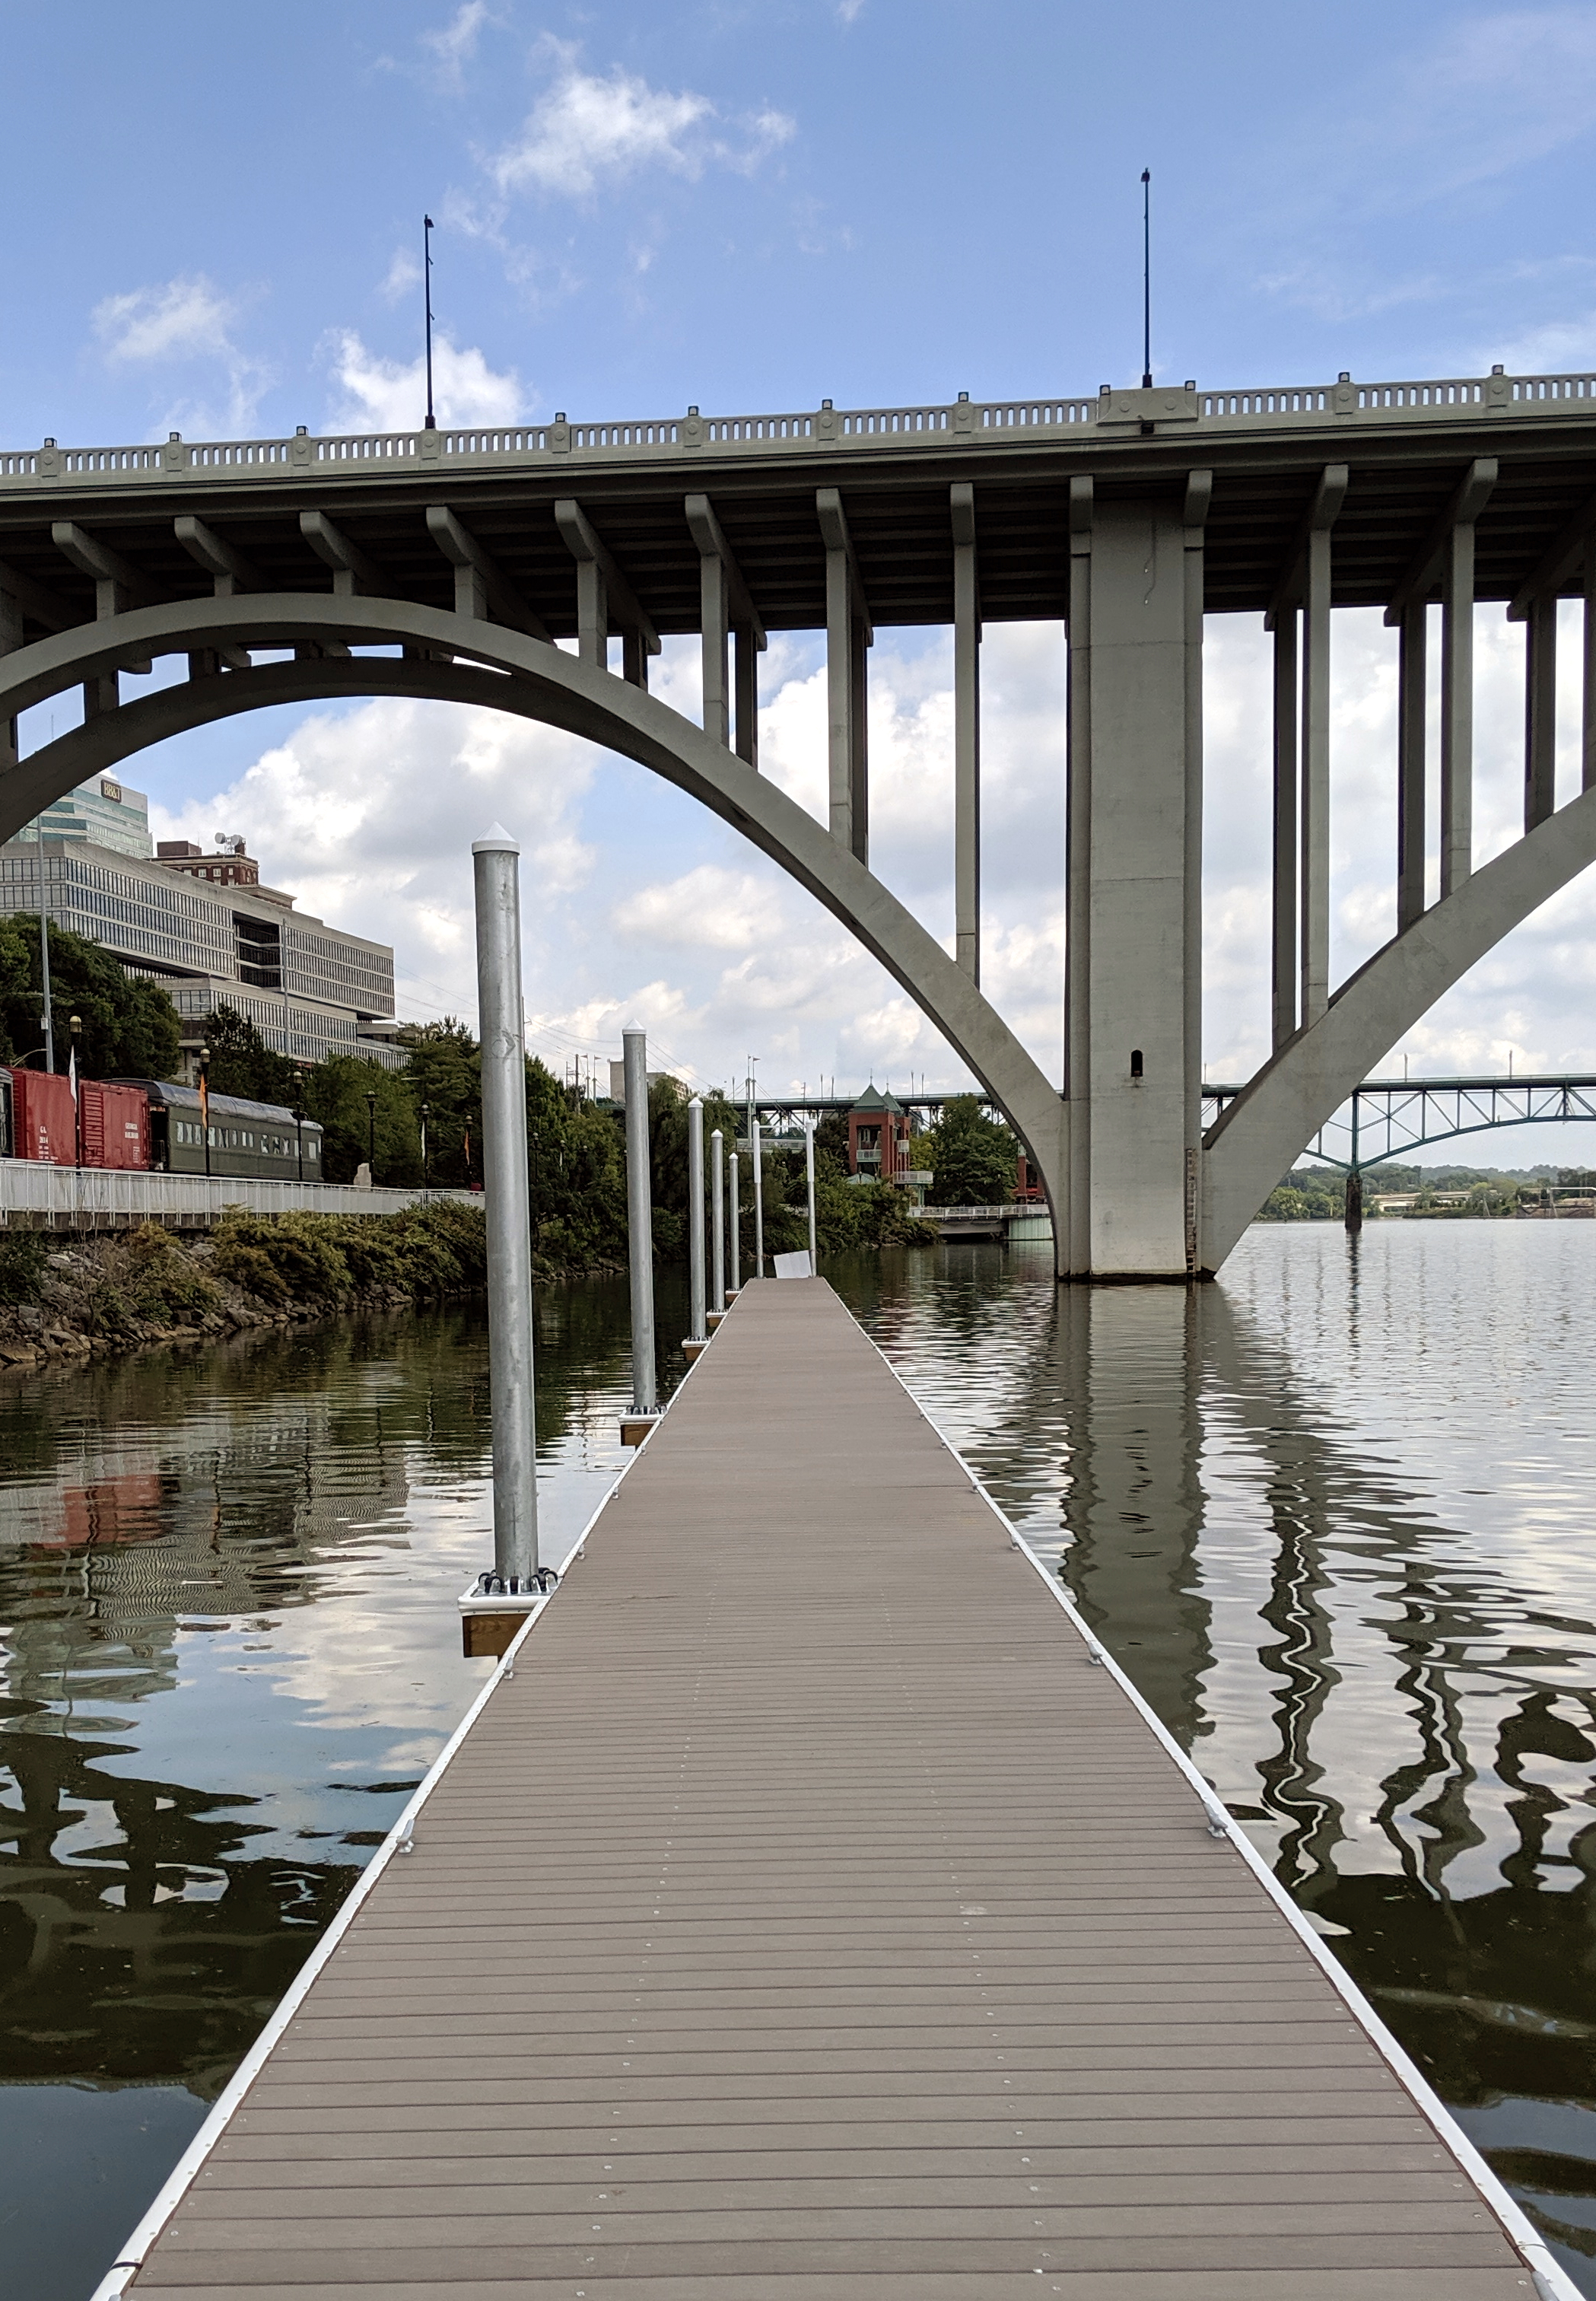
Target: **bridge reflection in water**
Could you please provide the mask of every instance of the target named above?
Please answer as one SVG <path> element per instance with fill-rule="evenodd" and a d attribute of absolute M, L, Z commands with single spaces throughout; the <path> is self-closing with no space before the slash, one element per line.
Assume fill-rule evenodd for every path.
<path fill-rule="evenodd" d="M 883 1289 L 861 1272 L 851 1292 L 872 1332 L 1035 1546 L 1052 1551 L 1082 1612 L 1220 1792 L 1449 2104 L 1558 2246 L 1569 2272 L 1596 2294 L 1596 1996 L 1589 1980 L 1596 1828 L 1596 1559 L 1587 1538 L 1596 1416 L 1586 1375 L 1596 1337 L 1596 1243 L 1580 1232 L 1475 1224 L 1388 1228 L 1352 1243 L 1331 1226 L 1255 1228 L 1220 1284 L 1181 1294 L 1149 1288 L 1055 1291 L 1040 1255 L 1034 1286 L 1015 1284 L 1026 1251 L 961 1248 Z"/>

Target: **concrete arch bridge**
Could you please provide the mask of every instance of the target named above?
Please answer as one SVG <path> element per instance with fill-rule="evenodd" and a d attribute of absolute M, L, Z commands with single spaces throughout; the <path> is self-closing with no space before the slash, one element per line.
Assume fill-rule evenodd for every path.
<path fill-rule="evenodd" d="M 1180 1280 L 1216 1270 L 1278 1177 L 1402 1033 L 1492 945 L 1596 858 L 1596 376 L 1491 378 L 1238 390 L 1106 390 L 1096 397 L 572 424 L 96 449 L 37 448 L 0 456 L 0 828 L 7 837 L 71 786 L 171 735 L 266 705 L 392 693 L 489 705 L 583 735 L 665 777 L 737 828 L 826 906 L 895 976 L 1010 1117 L 1048 1188 L 1061 1278 Z M 1061 1092 L 980 990 L 981 662 L 985 623 L 1055 618 L 1068 629 L 1067 1021 Z M 1273 1054 L 1205 1130 L 1199 1038 L 1204 616 L 1262 612 L 1275 636 Z M 950 955 L 868 867 L 867 654 L 878 625 L 950 623 L 955 635 L 955 950 Z M 1378 604 L 1400 633 L 1397 936 L 1339 988 L 1329 981 L 1330 653 L 1335 610 Z M 1472 869 L 1472 610 L 1498 600 L 1527 623 L 1524 837 L 1479 871 Z M 811 817 L 757 773 L 757 657 L 768 629 L 823 629 L 828 662 L 829 819 Z M 1571 590 L 1586 601 L 1583 788 L 1559 807 L 1554 783 L 1556 600 Z M 705 703 L 697 725 L 648 693 L 648 662 L 666 632 L 701 636 Z M 1440 820 L 1426 818 L 1425 654 L 1440 598 Z M 83 724 L 21 757 L 18 715 L 80 690 Z M 124 700 L 121 678 L 175 657 L 185 676 Z M 1431 854 L 1439 853 L 1440 899 L 1425 900 Z"/>

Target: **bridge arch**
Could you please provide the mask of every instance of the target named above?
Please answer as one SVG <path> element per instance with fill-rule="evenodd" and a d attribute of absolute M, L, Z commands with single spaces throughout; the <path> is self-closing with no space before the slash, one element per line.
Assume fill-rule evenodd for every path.
<path fill-rule="evenodd" d="M 1335 993 L 1321 1018 L 1298 1032 L 1258 1073 L 1207 1133 L 1204 1161 L 1203 1264 L 1217 1270 L 1273 1188 L 1315 1135 L 1404 1033 L 1502 939 L 1596 860 L 1596 788 L 1592 788 L 1535 826 L 1372 956 Z"/>
<path fill-rule="evenodd" d="M 166 738 L 267 706 L 388 695 L 464 703 L 507 712 L 584 737 L 659 774 L 732 825 L 827 908 L 915 1001 L 1010 1119 L 1045 1181 L 1057 1238 L 1065 1237 L 1062 1104 L 1057 1089 L 956 961 L 882 883 L 806 810 L 705 732 L 648 692 L 552 645 L 498 624 L 399 599 L 289 593 L 197 599 L 127 611 L 55 634 L 0 657 L 0 725 L 49 698 L 154 657 L 183 652 L 203 659 L 222 649 L 295 649 L 293 659 L 239 669 L 206 671 L 96 715 L 0 774 L 0 841 L 80 782 Z M 399 646 L 402 656 L 324 651 Z"/>

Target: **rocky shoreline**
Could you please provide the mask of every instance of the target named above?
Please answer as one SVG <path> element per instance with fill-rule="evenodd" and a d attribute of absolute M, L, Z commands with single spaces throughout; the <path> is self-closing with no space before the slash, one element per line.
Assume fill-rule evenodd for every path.
<path fill-rule="evenodd" d="M 212 1343 L 250 1330 L 287 1327 L 343 1313 L 404 1308 L 477 1292 L 486 1282 L 485 1227 L 480 1210 L 436 1202 L 387 1217 L 288 1216 L 272 1220 L 240 1215 L 205 1236 L 186 1237 L 150 1224 L 135 1230 L 88 1238 L 0 1234 L 0 1372 L 119 1356 L 151 1347 Z"/>

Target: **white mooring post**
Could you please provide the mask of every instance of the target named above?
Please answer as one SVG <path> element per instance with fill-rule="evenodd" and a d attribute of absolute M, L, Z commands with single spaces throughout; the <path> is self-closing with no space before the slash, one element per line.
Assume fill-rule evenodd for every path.
<path fill-rule="evenodd" d="M 729 1199 L 728 1276 L 727 1299 L 733 1299 L 740 1288 L 740 1162 L 738 1154 L 734 1151 L 729 1157 Z"/>
<path fill-rule="evenodd" d="M 761 1130 L 758 1119 L 750 1117 L 750 1152 L 752 1163 L 755 1221 L 755 1276 L 762 1280 L 765 1276 L 765 1256 L 763 1242 L 763 1189 Z"/>
<path fill-rule="evenodd" d="M 705 1165 L 702 1100 L 695 1096 L 688 1106 L 688 1181 L 689 1274 L 689 1335 L 683 1348 L 690 1361 L 706 1343 L 706 1309 Z"/>
<path fill-rule="evenodd" d="M 808 1241 L 811 1276 L 818 1276 L 815 1150 L 815 1129 L 812 1121 L 806 1128 L 806 1171 Z"/>
<path fill-rule="evenodd" d="M 653 1282 L 651 1184 L 648 1096 L 645 1032 L 636 1025 L 623 1031 L 623 1056 L 633 1384 L 633 1415 L 623 1423 L 623 1440 L 639 1443 L 657 1410 Z"/>
<path fill-rule="evenodd" d="M 497 825 L 472 846 L 478 968 L 484 1184 L 486 1205 L 495 1547 L 494 1574 L 508 1593 L 529 1585 L 539 1568 L 536 1484 L 531 1256 L 522 1015 L 518 843 Z"/>
<path fill-rule="evenodd" d="M 711 1293 L 713 1312 L 718 1317 L 724 1314 L 726 1292 L 725 1276 L 724 1165 L 723 1131 L 717 1128 L 711 1134 Z"/>

